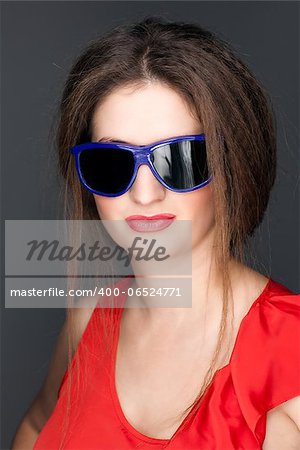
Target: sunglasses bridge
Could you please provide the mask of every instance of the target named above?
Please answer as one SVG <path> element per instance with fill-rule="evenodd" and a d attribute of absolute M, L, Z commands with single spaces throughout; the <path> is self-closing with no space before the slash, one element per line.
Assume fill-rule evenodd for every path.
<path fill-rule="evenodd" d="M 150 151 L 148 150 L 145 151 L 145 149 L 137 149 L 134 151 L 134 155 L 136 167 L 138 167 L 142 164 L 144 163 L 148 165 L 149 165 L 150 159 Z"/>

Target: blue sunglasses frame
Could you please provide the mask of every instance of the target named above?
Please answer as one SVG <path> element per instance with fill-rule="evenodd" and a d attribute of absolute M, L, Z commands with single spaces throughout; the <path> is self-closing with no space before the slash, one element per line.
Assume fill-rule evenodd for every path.
<path fill-rule="evenodd" d="M 168 144 L 180 142 L 187 140 L 192 141 L 196 140 L 201 141 L 205 141 L 205 133 L 200 134 L 180 136 L 181 137 L 175 137 L 160 141 L 155 142 L 150 145 L 146 145 L 136 146 L 122 143 L 102 142 L 93 142 L 80 144 L 71 148 L 70 151 L 76 158 L 76 169 L 82 184 L 91 192 L 97 195 L 108 197 L 117 197 L 122 195 L 128 191 L 135 181 L 139 166 L 146 163 L 157 180 L 167 189 L 177 193 L 181 193 L 190 192 L 205 186 L 213 179 L 212 175 L 202 183 L 191 188 L 183 189 L 176 189 L 167 185 L 157 172 L 150 158 L 152 152 L 158 148 Z M 81 151 L 92 148 L 96 148 L 100 150 L 102 148 L 109 148 L 129 151 L 133 153 L 134 161 L 134 169 L 132 177 L 127 187 L 119 193 L 115 194 L 109 194 L 94 190 L 86 184 L 81 172 L 79 159 Z"/>

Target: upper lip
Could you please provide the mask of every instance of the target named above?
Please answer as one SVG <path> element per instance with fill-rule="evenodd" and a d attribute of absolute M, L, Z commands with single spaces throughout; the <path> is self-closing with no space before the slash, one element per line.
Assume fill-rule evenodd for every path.
<path fill-rule="evenodd" d="M 125 220 L 146 220 L 171 219 L 175 217 L 175 215 L 170 213 L 161 213 L 163 214 L 158 214 L 153 216 L 135 215 L 128 216 Z"/>

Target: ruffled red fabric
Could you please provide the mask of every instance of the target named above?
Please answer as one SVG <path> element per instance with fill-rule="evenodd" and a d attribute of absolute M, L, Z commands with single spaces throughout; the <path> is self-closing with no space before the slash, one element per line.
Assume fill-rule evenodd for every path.
<path fill-rule="evenodd" d="M 123 413 L 116 391 L 114 379 L 115 358 L 112 365 L 102 356 L 98 329 L 96 325 L 99 309 L 95 308 L 76 351 L 82 358 L 84 368 L 72 386 L 72 404 L 66 442 L 63 448 L 70 450 L 123 450 L 135 449 L 204 450 L 257 450 L 262 448 L 266 430 L 266 413 L 276 406 L 300 394 L 300 295 L 294 293 L 281 284 L 270 279 L 265 288 L 241 322 L 229 363 L 216 372 L 211 384 L 201 401 L 198 410 L 193 409 L 184 420 L 171 439 L 158 439 L 142 434 L 129 423 Z M 33 450 L 59 449 L 62 427 L 66 405 L 66 383 L 70 369 L 75 372 L 74 357 L 62 381 L 58 401 L 51 415 L 38 437 Z M 130 285 L 132 278 L 125 278 L 119 283 L 122 289 Z M 118 325 L 120 320 L 124 296 L 115 315 Z M 119 329 L 117 328 L 114 346 L 114 359 L 117 346 Z"/>

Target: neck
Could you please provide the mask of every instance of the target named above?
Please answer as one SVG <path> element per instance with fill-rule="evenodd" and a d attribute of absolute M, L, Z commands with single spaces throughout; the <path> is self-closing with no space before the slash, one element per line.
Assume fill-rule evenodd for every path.
<path fill-rule="evenodd" d="M 186 273 L 178 269 L 185 267 L 186 261 L 182 258 L 174 259 L 172 267 L 177 269 L 177 274 L 168 276 L 156 275 L 148 275 L 145 265 L 133 265 L 134 272 L 136 276 L 131 286 L 134 294 L 133 297 L 127 299 L 125 307 L 139 310 L 143 309 L 142 315 L 147 318 L 147 323 L 152 323 L 158 326 L 171 323 L 173 328 L 179 327 L 186 323 L 197 322 L 207 314 L 212 314 L 217 311 L 221 311 L 222 301 L 222 282 L 220 273 L 217 273 L 213 258 L 212 245 L 208 245 L 204 246 L 199 246 L 192 249 L 192 258 L 191 271 Z M 230 263 L 230 275 L 234 282 L 237 278 L 237 274 L 240 268 L 233 259 Z M 172 296 L 159 296 L 158 290 L 160 287 L 162 293 L 167 291 L 163 288 L 176 288 Z M 145 293 L 149 293 L 152 287 L 154 296 L 146 295 L 141 296 L 135 295 L 137 287 L 142 294 L 144 288 L 146 288 Z M 175 295 L 181 293 L 181 297 Z M 170 289 L 167 292 L 171 293 Z"/>

